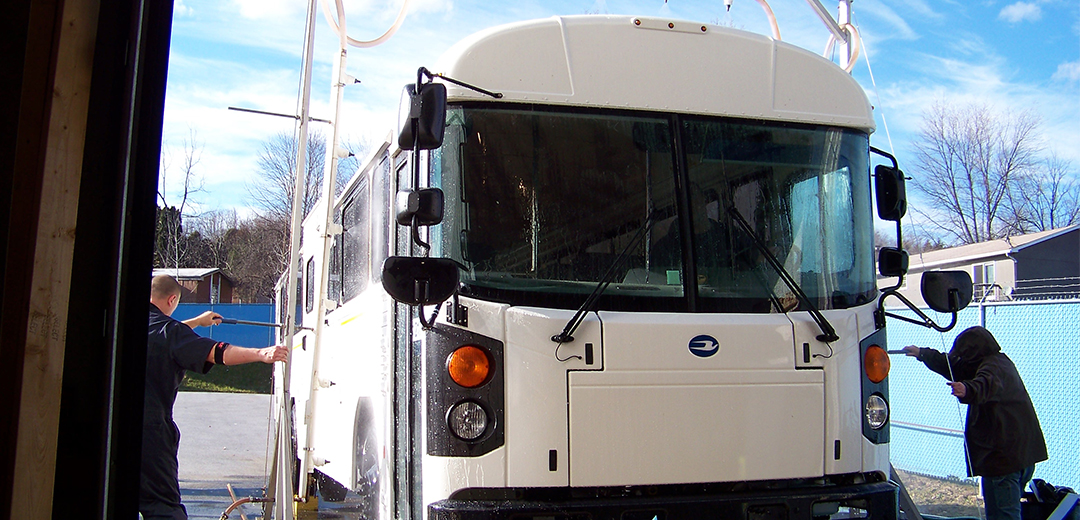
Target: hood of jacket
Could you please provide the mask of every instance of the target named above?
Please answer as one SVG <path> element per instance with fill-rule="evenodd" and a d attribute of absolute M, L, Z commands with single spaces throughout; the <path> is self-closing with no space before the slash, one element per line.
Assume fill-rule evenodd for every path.
<path fill-rule="evenodd" d="M 974 326 L 963 331 L 956 338 L 948 355 L 949 361 L 954 371 L 961 372 L 974 371 L 982 360 L 1001 351 L 1000 345 L 988 330 L 980 326 Z"/>

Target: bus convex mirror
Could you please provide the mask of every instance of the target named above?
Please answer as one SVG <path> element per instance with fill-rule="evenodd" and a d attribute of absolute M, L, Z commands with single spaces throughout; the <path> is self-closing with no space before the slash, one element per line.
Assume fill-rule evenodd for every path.
<path fill-rule="evenodd" d="M 953 313 L 963 309 L 971 302 L 973 291 L 973 285 L 970 275 L 965 271 L 929 271 L 923 273 L 921 281 L 921 291 L 923 299 L 931 309 L 943 313 Z"/>
<path fill-rule="evenodd" d="M 897 168 L 879 164 L 875 169 L 875 181 L 878 215 L 883 220 L 897 222 L 906 214 L 906 190 L 903 172 Z"/>
<path fill-rule="evenodd" d="M 395 301 L 415 306 L 422 306 L 438 304 L 448 299 L 457 289 L 459 281 L 459 267 L 454 261 L 444 258 L 426 258 L 393 256 L 386 259 L 383 264 L 382 285 L 387 292 Z"/>
<path fill-rule="evenodd" d="M 909 263 L 909 257 L 907 252 L 901 249 L 890 247 L 883 247 L 879 250 L 878 259 L 879 274 L 884 277 L 899 277 L 907 274 Z"/>
<path fill-rule="evenodd" d="M 398 192 L 396 204 L 396 218 L 399 225 L 408 226 L 412 224 L 414 220 L 418 226 L 432 226 L 441 223 L 444 212 L 444 194 L 440 188 L 426 188 L 413 191 L 404 191 Z"/>
<path fill-rule="evenodd" d="M 445 126 L 446 110 L 446 86 L 440 83 L 427 83 L 421 85 L 419 94 L 415 84 L 405 85 L 400 102 L 398 122 L 399 127 L 398 146 L 404 150 L 413 150 L 417 148 L 421 150 L 429 150 L 439 148 L 442 144 Z"/>

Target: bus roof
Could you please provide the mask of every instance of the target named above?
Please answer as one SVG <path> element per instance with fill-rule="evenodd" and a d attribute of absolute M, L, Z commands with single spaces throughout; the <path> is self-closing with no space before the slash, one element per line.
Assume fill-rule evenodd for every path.
<path fill-rule="evenodd" d="M 762 35 L 705 24 L 645 17 L 582 15 L 535 20 L 499 26 L 473 34 L 453 46 L 439 60 L 435 72 L 505 95 L 500 101 L 718 115 L 752 119 L 838 125 L 872 132 L 875 126 L 870 105 L 861 86 L 836 64 L 804 49 Z M 448 84 L 449 101 L 493 99 L 473 91 Z"/>

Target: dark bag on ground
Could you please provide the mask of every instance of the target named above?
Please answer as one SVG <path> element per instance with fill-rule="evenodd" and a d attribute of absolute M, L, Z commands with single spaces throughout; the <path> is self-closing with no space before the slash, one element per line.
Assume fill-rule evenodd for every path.
<path fill-rule="evenodd" d="M 1023 493 L 1021 500 L 1021 520 L 1046 520 L 1055 510 L 1064 498 L 1069 494 L 1076 492 L 1071 488 L 1052 485 L 1041 479 L 1031 479 L 1030 486 L 1033 491 Z M 1080 502 L 1076 502 L 1072 508 L 1071 512 L 1065 516 L 1062 520 L 1080 520 Z"/>

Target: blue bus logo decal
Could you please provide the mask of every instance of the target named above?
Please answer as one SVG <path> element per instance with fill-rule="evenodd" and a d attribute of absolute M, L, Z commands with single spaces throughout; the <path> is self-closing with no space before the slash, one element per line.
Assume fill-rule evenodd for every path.
<path fill-rule="evenodd" d="M 693 338 L 688 344 L 690 352 L 696 356 L 704 358 L 709 357 L 715 354 L 719 351 L 719 343 L 714 337 L 707 335 L 700 335 Z"/>

